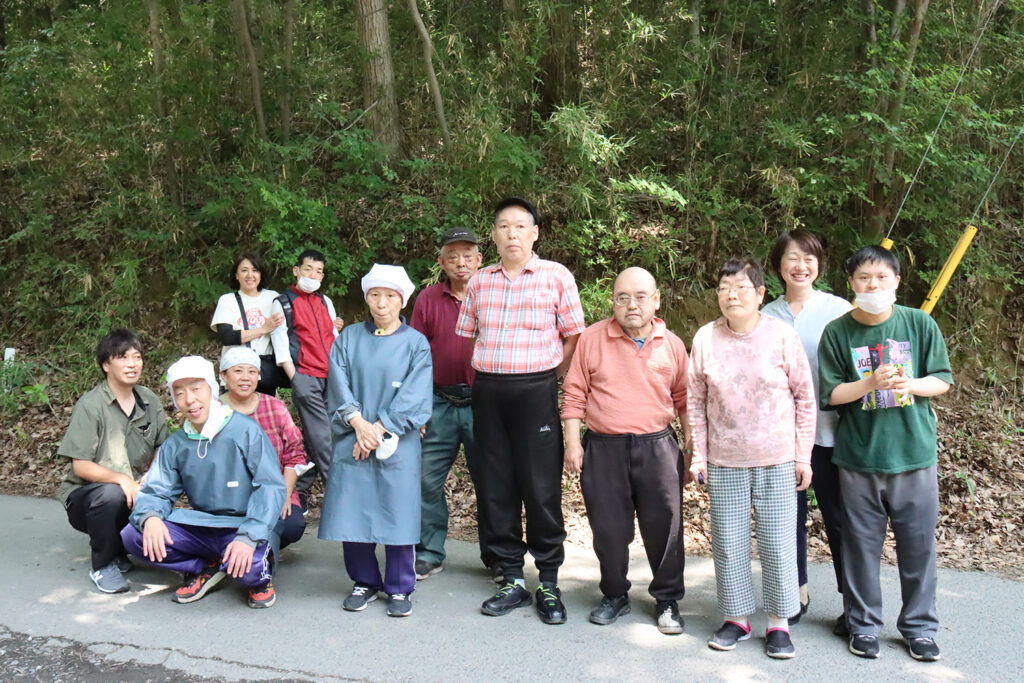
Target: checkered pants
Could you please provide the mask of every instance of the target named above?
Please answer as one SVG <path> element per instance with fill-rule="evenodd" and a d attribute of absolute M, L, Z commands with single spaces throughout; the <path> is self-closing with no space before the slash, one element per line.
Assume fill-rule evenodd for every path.
<path fill-rule="evenodd" d="M 712 544 L 717 590 L 718 607 L 725 616 L 747 616 L 757 611 L 751 570 L 750 511 L 752 502 L 755 513 L 755 526 L 762 573 L 765 612 L 786 618 L 797 614 L 800 608 L 796 556 L 796 540 L 792 530 L 796 523 L 796 482 L 793 462 L 772 466 L 741 468 L 731 468 L 708 464 L 708 490 L 710 501 Z"/>

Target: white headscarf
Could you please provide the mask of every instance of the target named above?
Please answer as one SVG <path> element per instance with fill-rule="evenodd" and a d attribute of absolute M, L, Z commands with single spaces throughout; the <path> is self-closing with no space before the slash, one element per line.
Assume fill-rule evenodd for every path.
<path fill-rule="evenodd" d="M 218 402 L 219 390 L 213 364 L 202 356 L 184 356 L 168 368 L 166 375 L 167 386 L 175 406 L 178 410 L 182 410 L 174 398 L 173 383 L 179 380 L 189 378 L 201 379 L 206 381 L 210 388 L 212 401 Z"/>
<path fill-rule="evenodd" d="M 259 356 L 254 350 L 249 347 L 243 346 L 235 346 L 226 350 L 222 356 L 220 362 L 220 371 L 223 372 L 234 366 L 244 364 L 252 365 L 259 371 L 261 367 L 261 361 Z"/>
<path fill-rule="evenodd" d="M 370 289 L 377 287 L 387 288 L 399 292 L 402 297 L 402 307 L 404 308 L 416 288 L 402 266 L 381 264 L 375 263 L 367 274 L 361 279 L 361 286 L 365 298 Z"/>

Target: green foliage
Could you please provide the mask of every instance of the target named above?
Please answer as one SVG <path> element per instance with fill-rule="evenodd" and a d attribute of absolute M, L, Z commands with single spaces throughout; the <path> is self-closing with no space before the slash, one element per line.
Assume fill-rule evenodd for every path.
<path fill-rule="evenodd" d="M 188 344 L 209 338 L 206 326 L 236 250 L 259 250 L 269 265 L 266 284 L 279 289 L 290 284 L 293 259 L 304 247 L 319 247 L 328 257 L 325 291 L 337 298 L 357 294 L 357 278 L 375 261 L 405 264 L 416 282 L 431 277 L 437 238 L 447 226 L 465 225 L 487 234 L 493 202 L 508 193 L 534 197 L 545 214 L 538 251 L 575 271 L 590 312 L 604 317 L 608 279 L 628 264 L 647 267 L 672 295 L 698 296 L 726 255 L 745 251 L 764 258 L 779 231 L 803 226 L 829 239 L 831 261 L 884 235 L 929 142 L 934 144 L 892 233 L 905 266 L 904 301 L 919 302 L 954 243 L 1024 118 L 1024 4 L 1007 0 L 987 29 L 934 141 L 930 137 L 959 77 L 961 65 L 993 3 L 932 4 L 910 68 L 909 10 L 894 18 L 892 3 L 875 2 L 876 44 L 866 41 L 861 3 L 703 3 L 697 34 L 686 3 L 599 0 L 569 4 L 570 30 L 558 33 L 552 24 L 566 15 L 542 0 L 520 0 L 514 18 L 497 11 L 500 3 L 419 2 L 436 50 L 434 61 L 452 135 L 443 141 L 423 76 L 422 45 L 407 13 L 394 4 L 389 16 L 405 157 L 393 161 L 375 140 L 362 94 L 362 63 L 353 5 L 299 2 L 290 50 L 286 50 L 284 3 L 253 2 L 251 31 L 260 63 L 268 137 L 258 135 L 249 77 L 240 62 L 225 3 L 161 3 L 162 73 L 158 79 L 144 3 L 53 3 L 47 19 L 22 2 L 5 9 L 7 47 L 0 59 L 0 280 L 7 305 L 0 333 L 75 349 L 114 324 L 157 330 Z M 983 334 L 1001 317 L 1018 311 L 1024 284 L 1019 187 L 1003 180 L 982 208 L 979 235 L 940 305 L 940 321 L 955 344 L 989 353 Z M 579 64 L 555 75 L 544 62 L 561 40 Z M 552 78 L 574 79 L 573 95 L 558 103 L 543 100 Z M 1002 172 L 1005 180 L 1019 177 L 1023 165 L 1017 153 Z M 844 279 L 833 266 L 824 283 L 839 292 Z"/>

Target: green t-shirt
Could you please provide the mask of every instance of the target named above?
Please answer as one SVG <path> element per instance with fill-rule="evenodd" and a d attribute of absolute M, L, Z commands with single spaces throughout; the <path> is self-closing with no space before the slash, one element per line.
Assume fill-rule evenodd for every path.
<path fill-rule="evenodd" d="M 131 418 L 123 413 L 105 379 L 77 400 L 68 429 L 57 452 L 59 456 L 90 461 L 138 480 L 148 469 L 156 448 L 168 438 L 168 429 L 162 406 L 158 398 L 152 391 L 140 386 L 134 387 L 136 406 Z M 88 482 L 76 476 L 70 464 L 57 493 L 57 497 L 64 505 L 71 493 Z"/>
<path fill-rule="evenodd" d="M 820 405 L 823 410 L 837 410 L 839 414 L 833 462 L 838 466 L 863 472 L 893 474 L 927 467 L 937 463 L 936 420 L 928 398 L 910 396 L 908 401 L 899 401 L 891 390 L 871 392 L 855 402 L 838 406 L 828 406 L 829 399 L 838 385 L 859 380 L 870 375 L 880 364 L 894 364 L 914 379 L 932 376 L 949 383 L 953 381 L 947 350 L 939 328 L 932 318 L 921 310 L 896 305 L 891 316 L 883 323 L 871 326 L 856 322 L 851 311 L 825 326 L 818 350 L 819 369 Z"/>

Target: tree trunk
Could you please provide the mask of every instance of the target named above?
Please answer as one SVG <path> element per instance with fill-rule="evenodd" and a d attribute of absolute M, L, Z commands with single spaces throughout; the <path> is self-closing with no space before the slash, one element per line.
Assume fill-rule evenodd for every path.
<path fill-rule="evenodd" d="M 282 143 L 286 144 L 290 141 L 291 125 L 291 94 L 293 59 L 294 29 L 296 10 L 296 0 L 286 0 L 284 10 L 283 47 L 283 84 L 281 91 L 280 134 Z"/>
<path fill-rule="evenodd" d="M 249 21 L 245 4 L 245 0 L 230 0 L 233 27 L 246 63 L 245 68 L 250 80 L 252 105 L 255 111 L 258 135 L 265 141 L 268 137 L 262 102 L 262 79 L 249 27 Z"/>
<path fill-rule="evenodd" d="M 689 41 L 694 42 L 699 41 L 701 30 L 700 17 L 701 5 L 700 0 L 689 0 L 688 6 L 691 19 L 691 23 L 689 31 Z"/>
<path fill-rule="evenodd" d="M 891 99 L 883 99 L 879 108 L 880 115 L 884 117 L 888 126 L 895 128 L 901 123 L 907 85 L 913 70 L 917 48 L 919 44 L 924 20 L 929 4 L 929 0 L 914 0 L 914 13 L 906 43 L 906 52 L 903 63 L 893 83 Z M 892 220 L 890 203 L 894 183 L 893 174 L 897 151 L 895 141 L 888 143 L 883 151 L 882 166 L 886 183 L 881 182 L 877 171 L 872 171 L 872 180 L 868 189 L 868 196 L 871 203 L 869 219 L 869 237 L 873 239 L 882 236 L 886 227 Z M 893 25 L 897 27 L 902 23 L 902 14 L 906 5 L 902 0 L 897 0 L 894 6 Z"/>
<path fill-rule="evenodd" d="M 579 36 L 575 13 L 575 4 L 566 2 L 561 2 L 548 10 L 548 47 L 540 62 L 540 105 L 542 114 L 549 115 L 557 106 L 578 101 L 580 93 L 579 71 L 580 73 Z"/>
<path fill-rule="evenodd" d="M 394 84 L 394 72 L 391 54 L 387 12 L 384 0 L 356 0 L 360 42 L 366 54 L 363 67 L 363 103 L 373 131 L 375 140 L 386 148 L 390 157 L 401 156 L 401 130 L 399 122 L 397 101 Z"/>
<path fill-rule="evenodd" d="M 887 121 L 890 126 L 896 126 L 901 122 L 903 106 L 906 94 L 906 88 L 913 69 L 917 48 L 919 44 L 925 15 L 929 5 L 929 0 L 915 0 L 914 14 L 907 43 L 907 51 L 904 64 L 897 78 L 895 86 L 895 98 L 889 103 Z M 895 146 L 890 144 L 886 152 L 885 162 L 887 170 L 892 171 L 895 157 Z"/>
<path fill-rule="evenodd" d="M 160 5 L 159 0 L 146 0 L 149 17 L 149 26 L 154 74 L 154 80 L 156 84 L 155 105 L 156 112 L 162 126 L 168 124 L 168 115 L 166 103 L 163 94 L 164 64 L 164 53 L 160 22 Z M 173 205 L 178 209 L 182 208 L 183 202 L 180 191 L 180 183 L 172 151 L 169 144 L 165 144 L 164 148 L 161 153 L 162 159 L 159 165 L 163 166 L 163 181 L 165 194 L 170 198 Z"/>
<path fill-rule="evenodd" d="M 3 12 L 4 7 L 0 6 L 0 71 L 5 70 L 5 57 L 4 52 L 7 48 L 6 29 L 6 18 Z"/>
<path fill-rule="evenodd" d="M 158 0 L 146 0 L 149 17 L 149 29 L 151 41 L 152 58 L 156 88 L 156 107 L 157 115 L 163 120 L 166 116 L 166 110 L 162 92 L 163 70 L 163 51 L 160 30 L 160 8 Z"/>
<path fill-rule="evenodd" d="M 899 35 L 902 18 L 906 8 L 906 0 L 894 0 L 891 19 L 889 36 L 890 40 L 895 40 Z"/>
<path fill-rule="evenodd" d="M 416 0 L 407 0 L 410 12 L 423 41 L 424 59 L 427 73 L 429 88 L 433 98 L 435 107 L 445 142 L 451 141 L 442 98 L 432 59 L 434 51 L 432 40 L 419 12 Z"/>
<path fill-rule="evenodd" d="M 864 26 L 864 52 L 870 64 L 873 68 L 878 66 L 878 60 L 877 47 L 878 49 L 875 9 L 875 0 L 861 0 L 861 12 L 863 16 Z"/>

